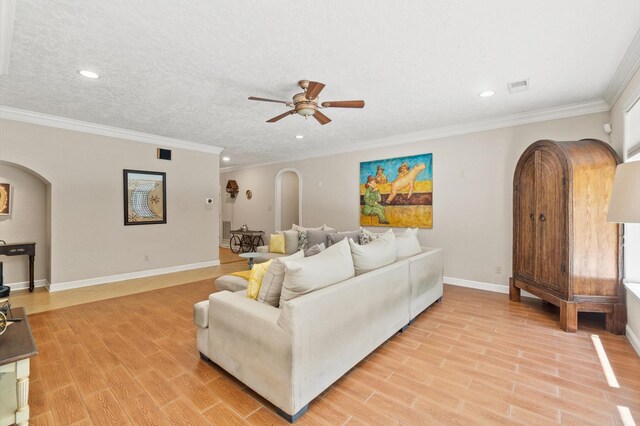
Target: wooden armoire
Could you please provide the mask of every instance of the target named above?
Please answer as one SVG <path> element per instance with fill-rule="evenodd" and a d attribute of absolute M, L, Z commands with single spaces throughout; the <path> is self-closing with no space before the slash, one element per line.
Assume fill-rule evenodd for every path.
<path fill-rule="evenodd" d="M 537 141 L 528 147 L 518 161 L 514 175 L 513 194 L 513 275 L 510 281 L 510 301 L 519 302 L 521 288 L 560 308 L 560 326 L 564 331 L 575 332 L 578 326 L 578 312 L 600 312 L 606 314 L 606 330 L 616 334 L 625 334 L 626 312 L 621 277 L 621 237 L 619 224 L 606 222 L 606 214 L 618 159 L 616 154 L 608 144 L 593 138 L 578 141 L 560 142 L 548 140 Z"/>

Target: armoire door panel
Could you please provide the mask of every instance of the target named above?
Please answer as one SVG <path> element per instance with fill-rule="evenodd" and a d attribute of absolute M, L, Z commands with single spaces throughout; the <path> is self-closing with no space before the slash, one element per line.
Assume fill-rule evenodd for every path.
<path fill-rule="evenodd" d="M 518 179 L 518 184 L 515 190 L 514 204 L 515 210 L 517 216 L 515 224 L 515 232 L 518 237 L 515 252 L 515 264 L 516 274 L 518 277 L 534 279 L 535 273 L 535 238 L 536 234 L 535 201 L 535 155 L 531 155 L 524 165 Z"/>
<path fill-rule="evenodd" d="M 536 281 L 545 286 L 556 291 L 560 294 L 565 294 L 566 288 L 564 281 L 563 265 L 565 261 L 565 248 L 566 234 L 565 230 L 566 214 L 566 201 L 564 180 L 562 164 L 555 152 L 545 149 L 541 149 L 536 152 L 536 216 L 537 226 L 536 243 L 535 277 Z"/>

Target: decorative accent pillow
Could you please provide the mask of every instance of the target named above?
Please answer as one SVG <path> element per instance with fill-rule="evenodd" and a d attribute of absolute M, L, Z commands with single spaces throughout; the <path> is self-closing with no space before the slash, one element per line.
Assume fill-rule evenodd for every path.
<path fill-rule="evenodd" d="M 319 244 L 324 243 L 326 248 L 328 246 L 327 237 L 328 232 L 326 231 L 313 230 L 309 229 L 307 232 L 307 248 Z"/>
<path fill-rule="evenodd" d="M 303 253 L 305 257 L 309 257 L 318 254 L 322 251 L 326 249 L 325 245 L 324 243 L 320 243 L 312 246 L 307 250 Z"/>
<path fill-rule="evenodd" d="M 252 299 L 257 300 L 258 295 L 266 272 L 273 260 L 272 258 L 271 260 L 262 263 L 254 264 L 250 272 L 249 279 L 249 283 L 247 289 L 247 297 Z"/>
<path fill-rule="evenodd" d="M 308 239 L 307 232 L 306 230 L 304 231 L 298 231 L 298 240 L 297 249 L 300 250 L 306 250 L 308 246 Z"/>
<path fill-rule="evenodd" d="M 355 269 L 355 274 L 360 275 L 370 271 L 390 264 L 396 262 L 396 245 L 395 236 L 392 230 L 389 230 L 373 241 L 365 245 L 359 245 L 350 239 L 349 243 Z"/>
<path fill-rule="evenodd" d="M 322 230 L 323 226 L 312 228 L 300 226 L 296 224 L 293 224 L 292 226 L 292 230 L 297 231 L 317 230 Z"/>
<path fill-rule="evenodd" d="M 360 228 L 359 241 L 360 245 L 365 245 L 381 236 L 382 234 L 378 233 L 374 233 L 367 230 L 368 229 Z"/>
<path fill-rule="evenodd" d="M 285 245 L 285 252 L 289 255 L 295 253 L 298 249 L 298 236 L 299 232 L 291 230 L 287 230 L 283 231 L 279 231 L 276 233 L 284 235 Z"/>
<path fill-rule="evenodd" d="M 338 230 L 336 229 L 331 227 L 325 224 L 323 224 L 322 229 L 324 231 L 331 232 L 335 232 Z"/>
<path fill-rule="evenodd" d="M 280 299 L 280 305 L 287 301 L 311 292 L 317 290 L 327 287 L 350 278 L 354 276 L 354 267 L 350 251 L 348 242 L 344 240 L 337 243 L 318 254 L 314 256 L 285 262 L 285 267 L 286 271 Z"/>
<path fill-rule="evenodd" d="M 343 232 L 335 232 L 327 234 L 328 247 L 344 239 L 348 239 L 350 238 L 359 243 L 359 239 L 360 231 L 347 231 Z"/>
<path fill-rule="evenodd" d="M 303 251 L 299 251 L 290 256 L 274 258 L 263 278 L 258 295 L 258 301 L 277 307 L 280 300 L 282 285 L 284 280 L 285 270 L 284 262 L 290 260 L 303 259 L 304 255 Z"/>
<path fill-rule="evenodd" d="M 284 254 L 286 253 L 285 248 L 285 238 L 283 234 L 271 234 L 269 241 L 269 253 L 275 253 Z"/>
<path fill-rule="evenodd" d="M 406 258 L 421 253 L 422 249 L 420 244 L 417 238 L 417 228 L 407 228 L 406 230 L 400 233 L 395 235 L 396 239 L 396 255 L 398 259 Z"/>

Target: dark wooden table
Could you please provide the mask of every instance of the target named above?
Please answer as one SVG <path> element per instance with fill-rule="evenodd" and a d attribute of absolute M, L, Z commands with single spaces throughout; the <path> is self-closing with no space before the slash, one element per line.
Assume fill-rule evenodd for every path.
<path fill-rule="evenodd" d="M 35 248 L 35 242 L 28 242 L 24 243 L 10 243 L 4 244 L 0 243 L 0 255 L 10 256 L 25 255 L 29 255 L 29 290 L 31 293 L 34 289 L 34 270 Z"/>
<path fill-rule="evenodd" d="M 0 405 L 0 425 L 9 424 L 27 424 L 29 417 L 28 395 L 29 389 L 29 358 L 37 354 L 37 348 L 23 307 L 11 308 L 12 317 L 22 318 L 22 321 L 10 324 L 0 338 L 0 386 L 2 403 Z M 15 382 L 13 385 L 3 382 L 15 378 Z"/>

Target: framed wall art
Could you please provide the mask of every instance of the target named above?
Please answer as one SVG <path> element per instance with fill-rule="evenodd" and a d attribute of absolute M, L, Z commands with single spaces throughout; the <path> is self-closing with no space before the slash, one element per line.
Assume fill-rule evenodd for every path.
<path fill-rule="evenodd" d="M 124 225 L 162 224 L 166 223 L 166 173 L 123 169 L 124 193 Z"/>
<path fill-rule="evenodd" d="M 433 168 L 432 153 L 393 158 L 360 163 L 360 226 L 414 227 L 423 228 L 433 228 Z"/>
<path fill-rule="evenodd" d="M 10 211 L 11 203 L 11 185 L 7 183 L 0 183 L 0 215 L 10 215 L 11 209 Z"/>

